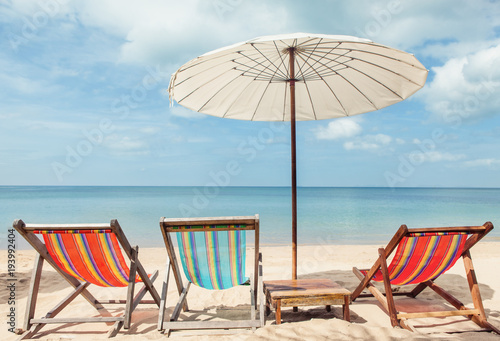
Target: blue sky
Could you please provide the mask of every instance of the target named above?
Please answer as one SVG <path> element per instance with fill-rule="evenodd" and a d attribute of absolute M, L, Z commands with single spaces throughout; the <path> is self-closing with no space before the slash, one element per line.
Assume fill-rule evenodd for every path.
<path fill-rule="evenodd" d="M 468 1 L 444 0 L 336 1 L 194 0 L 172 1 L 50 0 L 22 1 L 2 0 L 0 4 L 0 185 L 147 185 L 290 186 L 290 149 L 289 124 L 222 119 L 192 112 L 176 104 L 170 108 L 167 91 L 170 75 L 185 62 L 211 50 L 260 36 L 298 32 L 351 35 L 365 38 L 412 53 L 430 70 L 425 87 L 407 100 L 379 111 L 344 119 L 297 123 L 298 186 L 500 187 L 500 1 Z"/>

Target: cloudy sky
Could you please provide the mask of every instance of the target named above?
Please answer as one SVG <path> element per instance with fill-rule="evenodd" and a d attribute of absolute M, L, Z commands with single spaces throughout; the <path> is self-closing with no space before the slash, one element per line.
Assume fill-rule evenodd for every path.
<path fill-rule="evenodd" d="M 176 104 L 170 108 L 167 91 L 170 75 L 185 62 L 208 51 L 260 36 L 299 32 L 358 36 L 412 53 L 430 70 L 425 87 L 407 100 L 379 111 L 343 119 L 297 123 L 298 186 L 500 187 L 500 1 L 430 0 L 347 1 L 223 0 L 144 1 L 120 0 L 0 0 L 0 185 L 205 185 L 218 181 L 229 186 L 288 186 L 290 182 L 290 149 L 289 124 L 221 119 L 192 112 Z"/>

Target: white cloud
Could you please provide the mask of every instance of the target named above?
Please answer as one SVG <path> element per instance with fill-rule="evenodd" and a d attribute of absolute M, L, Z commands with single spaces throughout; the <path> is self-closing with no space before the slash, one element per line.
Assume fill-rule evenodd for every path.
<path fill-rule="evenodd" d="M 435 41 L 439 45 L 446 46 L 458 41 L 476 44 L 484 39 L 495 35 L 495 29 L 500 23 L 500 7 L 497 2 L 486 0 L 477 0 L 473 2 L 465 0 L 444 0 L 438 1 L 430 0 L 408 1 L 395 0 L 382 2 L 368 1 L 364 5 L 356 6 L 357 9 L 366 8 L 358 13 L 366 22 L 361 28 L 368 38 L 381 43 L 400 48 L 404 50 L 409 50 L 424 46 L 428 41 Z M 426 49 L 426 52 L 432 55 L 434 51 Z M 476 18 L 482 18 L 482 20 L 473 20 Z M 449 50 L 447 56 L 452 56 Z M 391 4 L 398 5 L 391 8 Z M 440 53 L 447 53 L 441 49 Z"/>
<path fill-rule="evenodd" d="M 500 159 L 496 159 L 490 158 L 488 159 L 479 159 L 467 161 L 462 164 L 466 167 L 475 168 L 475 167 L 482 168 L 487 168 L 496 169 L 500 168 Z"/>
<path fill-rule="evenodd" d="M 186 0 L 182 1 L 144 1 L 140 2 L 132 0 L 115 1 L 111 0 L 86 0 L 76 2 L 74 6 L 79 20 L 86 25 L 100 28 L 125 40 L 121 48 L 121 61 L 134 63 L 153 64 L 172 62 L 177 63 L 188 60 L 211 50 L 243 40 L 251 39 L 268 31 L 281 32 L 288 21 L 286 20 L 287 12 L 283 4 L 273 4 L 271 11 L 267 2 Z"/>
<path fill-rule="evenodd" d="M 353 141 L 349 141 L 344 143 L 344 148 L 347 150 L 376 150 L 384 146 L 388 146 L 392 141 L 392 137 L 384 134 L 379 134 L 375 135 L 367 135 L 359 138 Z"/>
<path fill-rule="evenodd" d="M 496 114 L 500 111 L 500 67 L 500 45 L 496 45 L 459 58 L 453 58 L 447 61 L 443 66 L 431 68 L 435 75 L 432 81 L 421 91 L 420 95 L 423 99 L 427 109 L 433 113 L 440 120 L 453 125 L 459 125 L 465 120 Z"/>
<path fill-rule="evenodd" d="M 333 140 L 338 139 L 349 138 L 359 134 L 362 130 L 362 128 L 358 122 L 361 119 L 357 118 L 343 118 L 337 119 L 330 121 L 326 127 L 321 126 L 314 130 L 315 135 L 317 139 L 324 140 Z"/>

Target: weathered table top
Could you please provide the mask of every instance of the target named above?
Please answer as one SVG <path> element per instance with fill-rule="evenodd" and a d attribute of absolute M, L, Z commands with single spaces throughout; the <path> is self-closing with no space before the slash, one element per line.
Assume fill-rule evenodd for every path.
<path fill-rule="evenodd" d="M 300 279 L 296 280 L 273 280 L 264 282 L 264 289 L 270 296 L 272 300 L 282 300 L 293 299 L 297 303 L 296 299 L 300 299 L 304 300 L 304 305 L 308 300 L 328 299 L 333 300 L 340 299 L 344 299 L 345 296 L 350 296 L 351 292 L 341 286 L 337 283 L 330 279 Z"/>

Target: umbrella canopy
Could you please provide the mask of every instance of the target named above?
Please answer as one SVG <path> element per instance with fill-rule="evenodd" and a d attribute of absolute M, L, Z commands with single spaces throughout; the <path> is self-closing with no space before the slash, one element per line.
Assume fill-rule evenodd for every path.
<path fill-rule="evenodd" d="M 171 78 L 169 89 L 170 98 L 185 107 L 198 112 L 220 117 L 244 120 L 263 121 L 291 121 L 292 159 L 292 233 L 293 255 L 292 277 L 296 279 L 297 257 L 296 231 L 297 227 L 296 200 L 295 121 L 328 119 L 355 115 L 377 110 L 404 100 L 420 89 L 425 83 L 428 71 L 413 55 L 364 39 L 348 36 L 296 33 L 261 37 L 212 51 L 190 61 L 178 69 Z"/>

